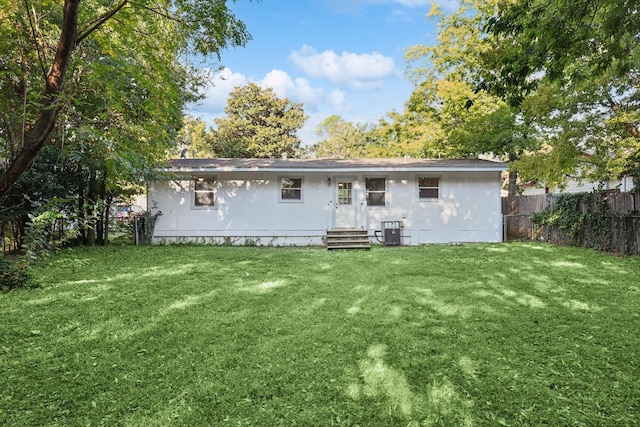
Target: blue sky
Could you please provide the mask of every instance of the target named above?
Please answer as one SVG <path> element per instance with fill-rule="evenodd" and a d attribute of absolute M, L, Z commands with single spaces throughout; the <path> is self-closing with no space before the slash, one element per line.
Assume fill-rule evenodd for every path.
<path fill-rule="evenodd" d="M 433 44 L 436 36 L 435 24 L 425 18 L 433 3 L 438 3 L 444 11 L 454 10 L 458 4 L 453 0 L 270 0 L 255 1 L 239 0 L 229 3 L 236 16 L 244 22 L 253 38 L 245 47 L 223 51 L 221 61 L 204 65 L 211 67 L 211 86 L 206 93 L 206 98 L 188 112 L 191 116 L 200 117 L 210 126 L 214 125 L 213 118 L 223 115 L 229 92 L 236 86 L 246 84 L 251 81 L 274 89 L 276 94 L 304 104 L 304 109 L 309 118 L 299 134 L 304 146 L 318 141 L 315 131 L 318 125 L 330 115 L 336 114 L 353 123 L 373 123 L 392 110 L 401 111 L 412 90 L 411 84 L 405 76 L 404 51 L 415 44 Z M 220 71 L 216 71 L 219 65 L 225 67 Z"/>

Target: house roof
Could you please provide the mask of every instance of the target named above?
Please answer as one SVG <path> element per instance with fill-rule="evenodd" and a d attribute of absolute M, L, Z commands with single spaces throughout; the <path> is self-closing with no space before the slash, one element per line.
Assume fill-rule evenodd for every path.
<path fill-rule="evenodd" d="M 173 159 L 168 161 L 166 170 L 172 172 L 192 173 L 197 172 L 241 172 L 252 171 L 295 172 L 345 172 L 362 171 L 373 172 L 412 171 L 419 172 L 428 171 L 433 172 L 456 171 L 505 171 L 508 167 L 503 163 L 477 159 L 430 159 L 396 158 L 342 159 L 251 159 L 218 158 L 214 159 Z"/>

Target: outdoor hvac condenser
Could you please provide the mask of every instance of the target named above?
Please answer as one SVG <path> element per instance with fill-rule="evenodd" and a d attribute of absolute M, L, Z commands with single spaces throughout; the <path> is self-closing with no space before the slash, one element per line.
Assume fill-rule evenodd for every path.
<path fill-rule="evenodd" d="M 381 221 L 381 227 L 383 239 L 384 246 L 400 246 L 403 244 L 402 239 L 402 235 L 403 225 L 402 221 Z"/>

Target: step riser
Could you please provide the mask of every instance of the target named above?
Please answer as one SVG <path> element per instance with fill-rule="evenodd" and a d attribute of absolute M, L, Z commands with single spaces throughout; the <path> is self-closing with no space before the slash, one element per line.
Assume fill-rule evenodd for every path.
<path fill-rule="evenodd" d="M 327 230 L 326 243 L 327 249 L 370 249 L 370 241 L 366 230 L 356 229 L 347 229 L 343 230 Z"/>

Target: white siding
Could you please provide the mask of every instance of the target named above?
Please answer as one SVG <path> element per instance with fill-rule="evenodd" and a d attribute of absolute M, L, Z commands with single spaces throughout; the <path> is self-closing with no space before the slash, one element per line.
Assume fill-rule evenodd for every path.
<path fill-rule="evenodd" d="M 193 208 L 193 182 L 188 179 L 172 182 L 157 182 L 148 189 L 148 207 L 153 212 L 162 212 L 156 222 L 153 240 L 157 243 L 170 242 L 235 243 L 239 244 L 252 243 L 263 245 L 321 245 L 327 229 L 336 226 L 336 215 L 345 213 L 337 210 L 335 185 L 337 177 L 348 176 L 354 180 L 352 215 L 356 227 L 366 228 L 375 243 L 374 232 L 380 229 L 381 221 L 404 221 L 405 244 L 502 241 L 502 223 L 500 197 L 500 172 L 440 172 L 436 173 L 396 172 L 369 175 L 363 172 L 339 174 L 315 172 L 297 173 L 256 172 L 219 172 L 208 176 L 215 176 L 217 183 L 216 206 L 209 208 Z M 387 180 L 385 206 L 367 206 L 365 202 L 365 177 L 383 177 Z M 302 201 L 281 201 L 279 195 L 279 178 L 285 176 L 303 177 Z M 440 177 L 440 194 L 437 200 L 418 200 L 417 177 L 426 175 Z M 348 209 L 341 205 L 337 209 Z"/>
<path fill-rule="evenodd" d="M 406 244 L 466 242 L 501 241 L 502 237 L 502 228 L 499 172 L 446 172 L 437 174 L 393 174 L 388 177 L 388 200 L 386 208 L 368 208 L 366 212 L 368 216 L 367 226 L 368 230 L 379 229 L 381 221 L 389 221 L 402 220 L 405 226 L 404 235 Z M 440 177 L 440 194 L 438 199 L 430 200 L 418 200 L 417 177 L 427 175 Z"/>
<path fill-rule="evenodd" d="M 569 179 L 567 183 L 566 188 L 562 189 L 555 188 L 550 188 L 548 192 L 555 193 L 569 193 L 590 192 L 598 190 L 601 188 L 606 190 L 613 189 L 618 189 L 622 192 L 628 192 L 634 189 L 632 177 L 626 177 L 619 181 L 608 182 L 601 186 L 600 183 L 586 182 L 579 182 L 574 179 Z M 531 185 L 526 185 L 524 188 L 523 195 L 536 195 L 545 194 L 545 188 L 538 187 Z"/>

